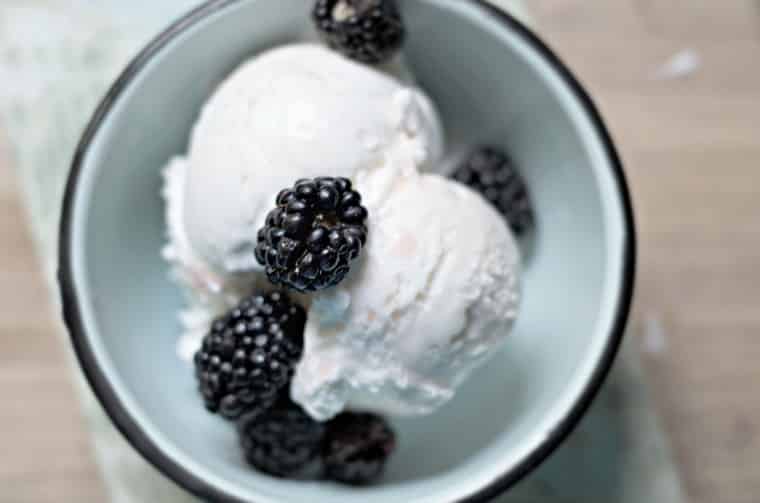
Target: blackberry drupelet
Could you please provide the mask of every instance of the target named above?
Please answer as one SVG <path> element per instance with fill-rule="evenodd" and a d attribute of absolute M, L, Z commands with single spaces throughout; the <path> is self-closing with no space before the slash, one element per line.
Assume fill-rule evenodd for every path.
<path fill-rule="evenodd" d="M 314 420 L 284 394 L 274 407 L 262 413 L 245 414 L 238 422 L 238 432 L 245 459 L 253 467 L 268 474 L 280 477 L 288 477 L 296 474 L 307 466 L 318 456 L 324 432 L 324 425 Z"/>
<path fill-rule="evenodd" d="M 287 385 L 302 354 L 303 344 L 303 334 L 306 318 L 304 309 L 291 301 L 284 293 L 273 292 L 265 295 L 254 295 L 245 299 L 235 308 L 213 323 L 209 333 L 204 337 L 201 348 L 195 355 L 194 362 L 199 388 L 207 409 L 228 419 L 235 419 L 244 413 L 261 411 L 271 407 L 276 400 L 280 390 Z"/>
<path fill-rule="evenodd" d="M 532 208 L 529 196 L 523 180 L 509 157 L 498 149 L 491 147 L 480 147 L 472 152 L 456 170 L 453 177 L 457 180 L 477 190 L 503 214 L 516 234 L 523 235 L 533 226 L 534 220 Z"/>
<path fill-rule="evenodd" d="M 365 413 L 343 412 L 327 424 L 322 450 L 322 458 L 326 475 L 330 479 L 347 484 L 360 485 L 372 482 L 381 475 L 387 460 L 395 449 L 395 434 L 384 419 L 374 414 Z"/>
<path fill-rule="evenodd" d="M 265 226 L 259 231 L 256 255 L 258 262 L 265 266 L 266 275 L 273 284 L 289 287 L 301 292 L 316 291 L 336 285 L 342 281 L 350 270 L 351 263 L 359 256 L 367 240 L 367 209 L 361 205 L 361 195 L 352 189 L 351 182 L 344 178 L 321 177 L 314 179 L 304 179 L 297 181 L 293 188 L 283 190 L 277 197 L 277 207 L 268 214 Z"/>
<path fill-rule="evenodd" d="M 329 47 L 352 59 L 369 64 L 381 63 L 390 59 L 402 46 L 405 36 L 405 31 L 396 0 L 317 0 L 312 15 L 318 31 Z"/>

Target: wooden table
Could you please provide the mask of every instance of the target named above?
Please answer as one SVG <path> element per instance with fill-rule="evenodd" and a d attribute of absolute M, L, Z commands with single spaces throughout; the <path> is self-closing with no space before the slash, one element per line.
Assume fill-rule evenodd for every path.
<path fill-rule="evenodd" d="M 760 211 L 760 2 L 749 0 L 529 0 L 543 35 L 583 80 L 597 100 L 619 144 L 633 191 L 640 235 L 640 269 L 635 322 L 657 397 L 691 500 L 700 503 L 757 503 L 760 499 Z M 92 461 L 76 400 L 65 370 L 64 355 L 46 304 L 47 294 L 37 269 L 6 150 L 0 157 L 0 393 L 4 402 L 0 412 L 0 500 L 7 503 L 98 502 L 105 498 Z M 701 61 L 695 73 L 675 79 L 662 79 L 662 65 L 683 49 Z"/>
<path fill-rule="evenodd" d="M 633 192 L 640 235 L 640 271 L 637 296 L 637 319 L 649 351 L 647 363 L 690 497 L 697 502 L 757 503 L 760 497 L 760 244 L 760 2 L 749 0 L 533 0 L 545 36 L 590 88 L 618 141 Z M 658 79 L 660 66 L 679 51 L 692 49 L 702 62 L 695 73 L 678 80 Z"/>

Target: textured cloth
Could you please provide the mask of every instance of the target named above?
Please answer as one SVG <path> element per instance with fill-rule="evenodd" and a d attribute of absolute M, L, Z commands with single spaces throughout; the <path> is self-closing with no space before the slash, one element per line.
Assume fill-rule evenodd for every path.
<path fill-rule="evenodd" d="M 32 228 L 55 303 L 58 297 L 54 280 L 57 227 L 62 190 L 74 148 L 92 111 L 118 73 L 139 49 L 173 18 L 197 4 L 197 0 L 4 0 L 0 1 L 0 117 L 11 142 Z M 676 503 L 682 501 L 680 483 L 646 391 L 635 348 L 626 347 L 606 387 L 579 428 L 547 463 L 498 502 L 506 503 L 639 503 L 643 502 Z M 85 413 L 94 439 L 96 456 L 113 503 L 184 503 L 196 501 L 143 461 L 111 425 L 72 361 Z M 524 20 L 528 20 L 521 0 L 491 0 Z"/>

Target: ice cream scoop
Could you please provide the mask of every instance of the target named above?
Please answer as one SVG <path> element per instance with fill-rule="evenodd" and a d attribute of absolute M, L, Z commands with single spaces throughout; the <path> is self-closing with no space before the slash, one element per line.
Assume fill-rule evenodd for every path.
<path fill-rule="evenodd" d="M 393 180 L 398 172 L 431 168 L 442 155 L 443 134 L 434 106 L 428 98 L 412 84 L 408 74 L 398 71 L 399 77 L 351 61 L 319 45 L 295 44 L 269 50 L 246 62 L 222 83 L 206 104 L 194 128 L 188 155 L 171 159 L 164 171 L 164 189 L 168 241 L 163 254 L 172 266 L 173 275 L 185 292 L 189 306 L 179 315 L 184 330 L 177 349 L 183 358 L 190 359 L 212 320 L 257 287 L 268 285 L 254 254 L 257 233 L 278 192 L 301 178 L 327 175 L 354 178 L 363 170 Z"/>
<path fill-rule="evenodd" d="M 519 252 L 507 224 L 482 196 L 454 181 L 424 172 L 439 168 L 443 135 L 434 108 L 426 96 L 406 82 L 315 45 L 296 44 L 267 51 L 236 70 L 209 99 L 194 129 L 188 156 L 174 159 L 165 170 L 169 244 L 164 251 L 190 300 L 181 317 L 185 331 L 178 350 L 183 357 L 191 356 L 211 321 L 252 290 L 268 284 L 254 253 L 258 233 L 279 192 L 301 178 L 340 176 L 352 179 L 369 212 L 369 241 L 347 279 L 336 288 L 300 300 L 309 310 L 304 354 L 291 387 L 291 396 L 317 418 L 325 419 L 352 405 L 393 414 L 422 414 L 431 412 L 451 398 L 459 384 L 500 345 L 509 333 L 519 302 Z"/>
<path fill-rule="evenodd" d="M 213 269 L 224 272 L 247 271 L 258 267 L 254 255 L 257 233 L 278 192 L 301 178 L 339 176 L 352 179 L 365 169 L 421 169 L 441 156 L 442 133 L 433 105 L 420 91 L 379 70 L 353 62 L 324 47 L 307 44 L 295 44 L 273 49 L 258 56 L 234 72 L 208 101 L 193 132 L 184 189 L 184 224 L 189 245 Z"/>
<path fill-rule="evenodd" d="M 517 244 L 503 218 L 481 196 L 463 185 L 437 175 L 413 173 L 396 177 L 390 183 L 377 173 L 358 178 L 357 187 L 365 195 L 372 219 L 372 235 L 364 251 L 363 263 L 341 286 L 315 296 L 309 311 L 305 337 L 305 351 L 291 387 L 292 397 L 316 418 L 329 419 L 349 405 L 394 414 L 426 414 L 451 399 L 458 385 L 506 340 L 516 316 L 520 297 L 519 283 L 520 257 Z"/>

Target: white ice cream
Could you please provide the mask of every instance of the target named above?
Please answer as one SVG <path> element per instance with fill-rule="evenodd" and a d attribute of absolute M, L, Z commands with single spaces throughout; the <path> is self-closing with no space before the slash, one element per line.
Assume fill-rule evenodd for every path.
<path fill-rule="evenodd" d="M 348 404 L 394 414 L 422 414 L 430 412 L 453 397 L 456 387 L 506 339 L 517 314 L 519 299 L 519 254 L 516 242 L 501 216 L 480 196 L 464 186 L 437 175 L 414 175 L 398 177 L 390 190 L 384 189 L 385 195 L 368 203 L 371 219 L 370 238 L 361 263 L 350 278 L 336 288 L 315 296 L 309 314 L 305 353 L 291 388 L 292 397 L 316 417 L 324 420 L 338 413 Z M 377 195 L 375 181 L 370 177 L 358 184 L 364 194 Z"/>
<path fill-rule="evenodd" d="M 368 245 L 346 281 L 337 288 L 303 299 L 309 309 L 305 351 L 291 388 L 292 396 L 316 417 L 325 419 L 339 412 L 348 403 L 389 413 L 426 414 L 451 398 L 462 380 L 505 339 L 517 312 L 519 256 L 513 237 L 502 219 L 477 193 L 437 175 L 420 175 L 440 165 L 443 133 L 430 99 L 406 81 L 350 61 L 320 46 L 302 44 L 281 47 L 260 55 L 233 73 L 208 101 L 192 134 L 189 156 L 173 159 L 164 171 L 169 242 L 163 253 L 187 294 L 187 308 L 180 316 L 185 331 L 179 345 L 180 356 L 190 359 L 213 318 L 225 312 L 244 295 L 268 283 L 254 257 L 256 235 L 278 192 L 300 178 L 328 175 L 352 178 L 370 212 Z"/>
<path fill-rule="evenodd" d="M 390 173 L 404 170 L 429 169 L 442 155 L 443 133 L 435 109 L 429 99 L 409 82 L 360 64 L 356 64 L 319 45 L 295 44 L 270 50 L 244 64 L 223 82 L 206 104 L 192 134 L 188 156 L 173 159 L 164 170 L 169 242 L 163 253 L 172 266 L 174 276 L 187 293 L 189 307 L 180 315 L 185 331 L 179 345 L 180 356 L 187 357 L 195 351 L 207 329 L 208 320 L 226 310 L 257 284 L 266 284 L 254 257 L 255 237 L 278 192 L 299 178 L 328 175 L 354 178 L 360 171 L 381 169 Z"/>
<path fill-rule="evenodd" d="M 190 244 L 214 269 L 222 271 L 250 270 L 258 267 L 254 255 L 256 233 L 273 205 L 276 194 L 299 179 L 326 175 L 353 178 L 363 169 L 393 169 L 404 163 L 414 170 L 441 156 L 442 133 L 432 105 L 426 96 L 392 77 L 369 67 L 354 63 L 321 46 L 301 44 L 281 47 L 262 54 L 240 68 L 220 87 L 206 105 L 192 135 L 185 191 L 184 223 Z"/>

